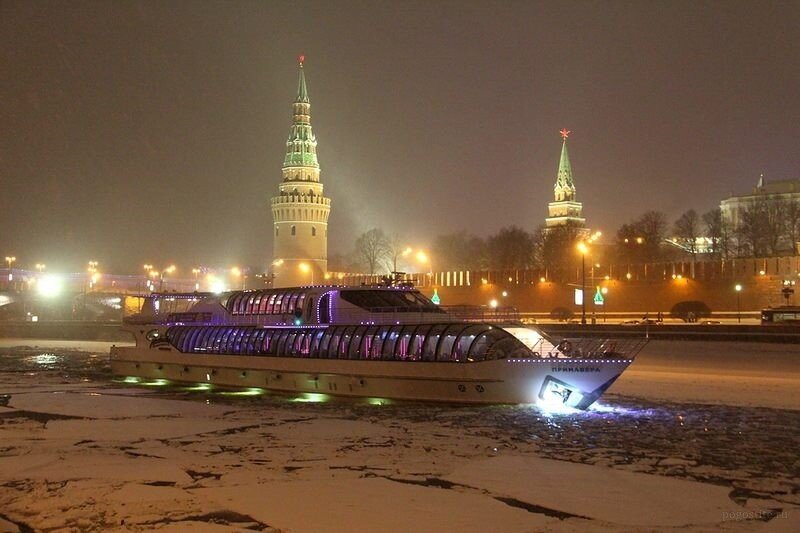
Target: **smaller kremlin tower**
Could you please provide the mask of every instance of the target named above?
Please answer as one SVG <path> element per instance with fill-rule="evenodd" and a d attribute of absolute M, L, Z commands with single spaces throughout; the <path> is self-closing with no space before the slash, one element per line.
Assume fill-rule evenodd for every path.
<path fill-rule="evenodd" d="M 562 139 L 562 149 L 556 182 L 554 188 L 554 202 L 550 202 L 548 208 L 549 215 L 546 219 L 546 226 L 548 230 L 561 226 L 571 225 L 575 227 L 585 227 L 585 220 L 582 216 L 582 204 L 576 200 L 576 188 L 574 184 L 572 170 L 567 148 L 567 138 L 571 132 L 563 128 L 560 132 Z"/>

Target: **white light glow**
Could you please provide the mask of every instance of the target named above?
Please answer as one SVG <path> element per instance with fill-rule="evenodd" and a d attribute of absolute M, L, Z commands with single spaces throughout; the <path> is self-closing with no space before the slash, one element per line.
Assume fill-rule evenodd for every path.
<path fill-rule="evenodd" d="M 53 275 L 48 275 L 41 278 L 37 284 L 37 291 L 39 295 L 48 298 L 56 297 L 60 294 L 63 288 L 63 279 Z"/>

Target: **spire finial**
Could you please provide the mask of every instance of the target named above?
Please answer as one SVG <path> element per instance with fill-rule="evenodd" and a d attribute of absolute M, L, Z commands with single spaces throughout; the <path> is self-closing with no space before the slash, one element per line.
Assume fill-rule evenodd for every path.
<path fill-rule="evenodd" d="M 298 59 L 299 65 L 302 69 L 305 59 L 305 55 L 302 54 L 298 56 Z"/>
<path fill-rule="evenodd" d="M 572 131 L 565 129 L 567 128 L 562 128 L 559 133 L 560 133 L 563 140 L 566 140 L 571 132 Z"/>

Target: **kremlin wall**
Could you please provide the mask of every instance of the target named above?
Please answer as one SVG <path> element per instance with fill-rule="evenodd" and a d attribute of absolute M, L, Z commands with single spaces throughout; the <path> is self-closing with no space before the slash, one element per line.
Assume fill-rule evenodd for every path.
<path fill-rule="evenodd" d="M 751 317 L 763 308 L 783 305 L 787 302 L 781 292 L 787 282 L 800 281 L 800 256 L 775 258 L 710 261 L 647 264 L 614 267 L 597 275 L 592 282 L 588 269 L 586 275 L 586 305 L 587 321 L 594 311 L 598 322 L 602 322 L 603 316 L 616 318 L 648 315 L 653 318 L 661 311 L 666 318 L 674 304 L 685 301 L 702 301 L 714 312 L 734 317 L 738 310 Z M 426 273 L 406 276 L 428 296 L 432 296 L 435 288 L 443 306 L 462 305 L 489 307 L 493 299 L 499 307 L 514 307 L 522 313 L 545 317 L 557 308 L 567 308 L 579 317 L 582 309 L 574 303 L 574 290 L 581 285 L 580 271 L 572 283 L 559 283 L 547 280 L 543 271 L 511 271 L 460 272 L 435 272 L 432 277 Z M 343 276 L 338 282 L 345 285 L 380 284 L 381 276 Z M 595 305 L 592 299 L 598 288 L 604 289 L 604 305 Z M 792 294 L 788 302 L 794 305 L 795 299 Z M 736 285 L 741 285 L 741 291 L 736 292 Z"/>

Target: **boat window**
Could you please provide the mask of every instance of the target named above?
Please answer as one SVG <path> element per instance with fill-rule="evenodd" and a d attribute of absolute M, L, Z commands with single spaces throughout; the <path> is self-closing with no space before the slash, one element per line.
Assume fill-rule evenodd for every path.
<path fill-rule="evenodd" d="M 189 333 L 186 337 L 184 341 L 184 352 L 194 352 L 197 340 L 199 336 L 202 332 L 202 328 L 191 328 Z"/>
<path fill-rule="evenodd" d="M 400 290 L 394 289 L 380 290 L 373 289 L 369 290 L 342 290 L 340 296 L 344 300 L 371 312 L 409 312 L 444 313 L 441 309 L 416 291 Z"/>
<path fill-rule="evenodd" d="M 347 359 L 359 359 L 359 350 L 363 336 L 366 331 L 368 327 L 366 326 L 359 326 L 353 333 L 349 345 L 347 355 Z"/>
<path fill-rule="evenodd" d="M 371 350 L 373 343 L 377 340 L 376 337 L 379 327 L 374 325 L 373 326 L 369 326 L 362 336 L 362 340 L 359 348 L 358 355 L 358 359 L 370 359 Z"/>
<path fill-rule="evenodd" d="M 296 334 L 295 330 L 284 330 L 280 335 L 278 343 L 276 347 L 276 354 L 280 357 L 287 355 L 290 350 Z"/>
<path fill-rule="evenodd" d="M 440 337 L 436 358 L 437 361 L 456 361 L 457 359 L 454 348 L 456 340 L 461 332 L 470 326 L 469 325 L 461 324 L 452 324 Z"/>
<path fill-rule="evenodd" d="M 318 301 L 318 308 L 319 324 L 328 324 L 330 321 L 330 309 L 329 309 L 331 294 L 326 292 Z"/>
<path fill-rule="evenodd" d="M 241 300 L 243 295 L 240 293 L 235 293 L 230 299 L 228 303 L 228 309 L 231 314 L 239 314 L 239 304 Z"/>
<path fill-rule="evenodd" d="M 325 335 L 323 336 L 319 346 L 319 356 L 326 359 L 330 358 L 333 354 L 331 354 L 330 346 L 334 346 L 334 350 L 336 350 L 335 346 L 339 343 L 339 336 L 341 333 L 342 328 L 337 327 L 325 329 Z"/>
<path fill-rule="evenodd" d="M 387 336 L 391 326 L 385 325 L 384 326 L 380 326 L 378 332 L 374 337 L 371 345 L 370 350 L 369 358 L 374 359 L 382 359 L 383 348 L 384 342 Z"/>
<path fill-rule="evenodd" d="M 257 292 L 254 296 L 252 300 L 252 305 L 249 311 L 252 314 L 258 314 L 259 312 L 260 304 L 263 294 L 262 292 Z"/>
<path fill-rule="evenodd" d="M 265 330 L 266 332 L 262 345 L 262 353 L 265 355 L 274 355 L 275 351 L 275 339 L 278 332 L 274 330 Z"/>
<path fill-rule="evenodd" d="M 478 334 L 488 331 L 490 326 L 482 324 L 475 324 L 462 331 L 455 344 L 454 355 L 455 360 L 463 362 L 466 361 L 472 344 Z"/>
<path fill-rule="evenodd" d="M 206 340 L 210 332 L 211 327 L 202 327 L 198 328 L 199 332 L 193 344 L 192 349 L 193 352 L 203 353 L 207 351 L 206 346 Z"/>
<path fill-rule="evenodd" d="M 475 361 L 482 361 L 488 359 L 494 359 L 498 342 L 505 338 L 510 338 L 510 335 L 497 328 L 492 328 L 478 335 L 472 344 L 468 356 L 468 360 Z"/>
<path fill-rule="evenodd" d="M 223 353 L 229 354 L 232 353 L 236 353 L 239 351 L 235 348 L 238 344 L 238 341 L 241 337 L 242 330 L 238 327 L 234 327 L 232 332 L 228 338 L 224 348 Z"/>
<path fill-rule="evenodd" d="M 260 355 L 263 345 L 263 340 L 265 329 L 257 329 L 253 334 L 251 343 L 252 345 L 252 355 Z"/>
<path fill-rule="evenodd" d="M 220 337 L 219 344 L 218 343 L 217 353 L 225 353 L 227 350 L 227 344 L 230 337 L 234 332 L 233 328 L 224 328 Z"/>
<path fill-rule="evenodd" d="M 348 326 L 344 331 L 341 336 L 339 342 L 336 353 L 336 357 L 342 359 L 346 359 L 348 355 L 348 350 L 351 339 L 355 331 L 356 326 Z"/>
<path fill-rule="evenodd" d="M 283 292 L 278 292 L 275 294 L 275 298 L 273 302 L 273 306 L 271 312 L 273 314 L 277 314 L 281 313 L 281 307 L 284 296 Z"/>
<path fill-rule="evenodd" d="M 275 314 L 274 306 L 276 299 L 278 295 L 277 294 L 277 293 L 272 292 L 269 297 L 267 306 L 265 310 L 265 313 L 270 314 Z"/>
<path fill-rule="evenodd" d="M 222 338 L 225 336 L 226 328 L 219 327 L 214 334 L 213 341 L 212 339 L 213 345 L 211 351 L 213 353 L 220 353 L 220 348 L 222 344 Z"/>
<path fill-rule="evenodd" d="M 290 301 L 292 294 L 291 292 L 287 292 L 282 295 L 282 297 L 280 309 L 280 313 L 283 314 L 290 312 Z"/>
<path fill-rule="evenodd" d="M 252 314 L 252 310 L 253 302 L 257 294 L 254 293 L 245 294 L 245 295 L 242 301 L 241 308 L 241 314 Z"/>
<path fill-rule="evenodd" d="M 390 360 L 394 359 L 394 351 L 399 332 L 402 328 L 399 326 L 393 326 L 388 333 L 384 341 L 382 351 L 382 359 L 386 360 Z"/>
<path fill-rule="evenodd" d="M 252 328 L 248 328 L 243 339 L 242 344 L 242 349 L 243 353 L 250 355 L 254 354 L 255 350 L 255 345 L 254 345 L 256 333 L 257 333 L 256 329 L 251 327 Z"/>
<path fill-rule="evenodd" d="M 314 358 L 319 357 L 320 348 L 320 344 L 323 337 L 325 331 L 321 329 L 313 331 L 313 338 L 311 343 L 309 355 Z"/>
<path fill-rule="evenodd" d="M 298 300 L 299 294 L 297 293 L 292 293 L 289 299 L 288 307 L 287 308 L 287 312 L 290 313 L 294 314 L 294 313 L 298 306 Z"/>
<path fill-rule="evenodd" d="M 265 315 L 269 313 L 269 306 L 266 304 L 269 304 L 269 300 L 272 295 L 271 293 L 265 292 L 261 297 L 261 303 L 258 304 L 258 313 L 261 315 Z"/>
<path fill-rule="evenodd" d="M 387 354 L 389 359 L 400 360 L 404 360 L 408 357 L 408 353 L 411 342 L 411 338 L 416 326 L 412 325 L 406 325 L 398 328 L 398 334 L 393 354 Z"/>
<path fill-rule="evenodd" d="M 446 324 L 436 324 L 430 330 L 426 337 L 422 352 L 422 361 L 435 361 L 436 357 L 436 349 L 441 333 L 449 326 Z"/>
<path fill-rule="evenodd" d="M 411 346 L 409 352 L 408 359 L 414 361 L 421 360 L 422 356 L 422 348 L 427 334 L 433 326 L 431 325 L 421 325 L 414 330 Z"/>

